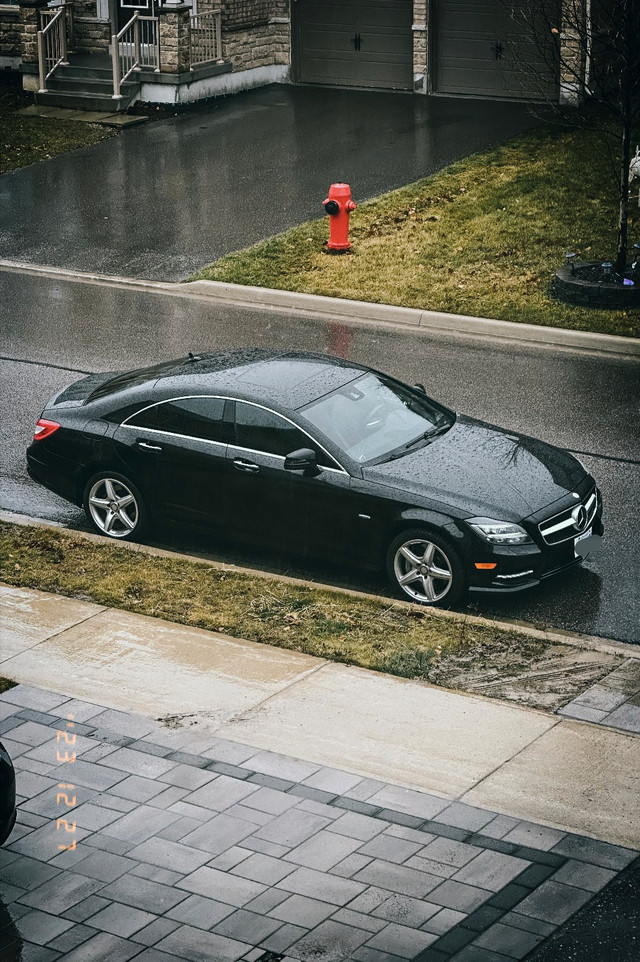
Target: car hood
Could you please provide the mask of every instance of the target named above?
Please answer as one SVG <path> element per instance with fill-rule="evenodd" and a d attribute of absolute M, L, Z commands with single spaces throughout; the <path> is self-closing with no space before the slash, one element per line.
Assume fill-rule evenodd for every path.
<path fill-rule="evenodd" d="M 457 508 L 465 516 L 486 516 L 513 521 L 520 520 L 560 499 L 575 488 L 586 475 L 582 466 L 567 452 L 535 439 L 499 428 L 471 418 L 459 416 L 451 429 L 431 442 L 396 459 L 363 468 L 363 478 L 370 482 L 392 486 L 408 493 Z"/>

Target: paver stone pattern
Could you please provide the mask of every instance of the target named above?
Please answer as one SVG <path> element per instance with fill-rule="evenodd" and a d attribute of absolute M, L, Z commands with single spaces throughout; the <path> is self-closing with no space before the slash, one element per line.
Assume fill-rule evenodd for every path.
<path fill-rule="evenodd" d="M 209 960 L 331 962 L 427 962 L 522 959 L 636 858 L 634 851 L 400 787 L 229 741 L 204 730 L 169 729 L 160 721 L 111 710 L 20 684 L 0 697 L 0 735 L 15 762 L 20 805 L 16 828 L 0 855 L 0 954 L 52 962 L 57 959 L 156 962 Z"/>

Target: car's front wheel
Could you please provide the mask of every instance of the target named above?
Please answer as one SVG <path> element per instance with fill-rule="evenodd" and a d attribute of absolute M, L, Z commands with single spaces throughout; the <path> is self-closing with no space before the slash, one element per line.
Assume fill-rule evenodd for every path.
<path fill-rule="evenodd" d="M 85 486 L 83 502 L 85 512 L 92 525 L 99 533 L 114 539 L 123 540 L 139 538 L 146 524 L 147 516 L 143 500 L 136 486 L 126 477 L 115 472 L 104 471 L 91 477 Z"/>
<path fill-rule="evenodd" d="M 403 531 L 392 541 L 387 554 L 387 570 L 390 580 L 401 596 L 419 604 L 443 607 L 448 607 L 459 601 L 466 588 L 466 582 L 463 565 L 453 546 L 443 537 L 425 528 L 416 528 Z"/>

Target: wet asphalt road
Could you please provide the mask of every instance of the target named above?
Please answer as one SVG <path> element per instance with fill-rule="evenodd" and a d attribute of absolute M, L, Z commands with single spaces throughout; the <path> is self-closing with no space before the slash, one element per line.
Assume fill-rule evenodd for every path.
<path fill-rule="evenodd" d="M 350 182 L 356 202 L 408 184 L 472 153 L 510 138 L 536 124 L 524 104 L 415 96 L 392 93 L 274 85 L 213 102 L 160 123 L 148 123 L 100 144 L 0 176 L 0 257 L 27 262 L 132 277 L 179 281 L 215 259 L 323 213 L 322 202 L 332 181 Z"/>
<path fill-rule="evenodd" d="M 489 340 L 367 326 L 347 327 L 270 310 L 248 309 L 182 296 L 171 296 L 0 270 L 0 297 L 5 317 L 0 343 L 4 432 L 0 507 L 85 528 L 83 514 L 27 479 L 23 456 L 42 406 L 51 395 L 86 372 L 127 368 L 197 351 L 252 345 L 341 353 L 412 382 L 423 381 L 429 393 L 460 411 L 576 451 L 599 482 L 605 503 L 606 538 L 599 558 L 532 591 L 500 598 L 473 595 L 471 609 L 492 617 L 515 619 L 629 641 L 640 641 L 640 575 L 637 548 L 640 538 L 640 520 L 637 509 L 640 480 L 640 439 L 638 433 L 640 366 L 637 361 L 495 342 Z M 162 546 L 364 590 L 387 592 L 384 578 L 263 553 L 257 556 L 250 549 L 211 541 L 195 533 L 168 530 L 159 533 Z"/>
<path fill-rule="evenodd" d="M 638 954 L 637 934 L 640 930 L 640 861 L 636 860 L 631 866 L 617 877 L 580 910 L 550 938 L 528 956 L 528 962 L 605 962 L 637 962 Z"/>

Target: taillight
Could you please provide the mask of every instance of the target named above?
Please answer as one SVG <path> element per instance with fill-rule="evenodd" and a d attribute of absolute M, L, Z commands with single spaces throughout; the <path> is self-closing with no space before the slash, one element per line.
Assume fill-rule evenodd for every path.
<path fill-rule="evenodd" d="M 41 440 L 51 435 L 61 427 L 59 423 L 42 418 L 39 418 L 37 422 L 34 433 L 34 440 Z"/>

